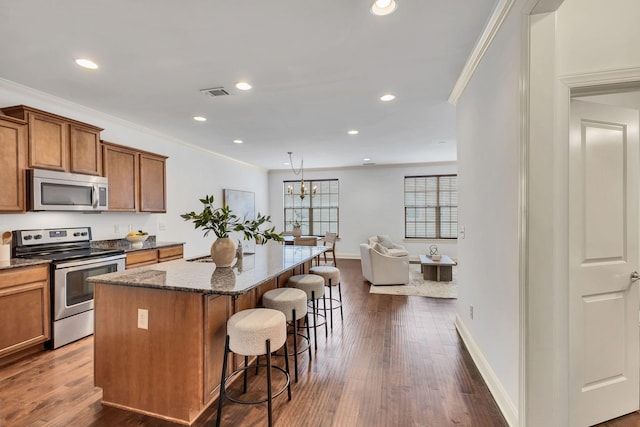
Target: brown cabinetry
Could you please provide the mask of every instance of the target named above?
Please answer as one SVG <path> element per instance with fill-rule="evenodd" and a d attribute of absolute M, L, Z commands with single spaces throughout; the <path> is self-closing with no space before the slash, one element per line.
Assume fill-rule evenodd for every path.
<path fill-rule="evenodd" d="M 0 115 L 0 212 L 22 212 L 26 210 L 25 201 L 25 180 L 26 158 L 26 122 L 22 120 L 10 117 Z"/>
<path fill-rule="evenodd" d="M 164 247 L 155 249 L 137 250 L 139 251 L 128 252 L 126 256 L 126 269 L 128 269 L 145 266 L 182 258 L 183 256 L 183 245 L 176 245 L 174 246 Z"/>
<path fill-rule="evenodd" d="M 165 181 L 166 177 L 165 169 L 166 157 L 147 153 L 139 153 L 140 173 L 140 211 L 145 212 L 166 212 L 166 185 Z"/>
<path fill-rule="evenodd" d="M 32 168 L 39 168 L 95 175 L 101 175 L 101 165 L 100 134 L 101 128 L 23 105 L 20 105 L 1 109 L 7 115 L 27 121 L 28 161 L 28 166 Z"/>
<path fill-rule="evenodd" d="M 108 209 L 112 211 L 130 211 L 134 212 L 138 210 L 138 152 L 132 149 L 103 141 L 103 168 L 104 176 L 108 178 L 109 182 Z"/>
<path fill-rule="evenodd" d="M 0 358 L 36 345 L 41 344 L 48 340 L 50 336 L 50 307 L 49 284 L 49 265 L 9 269 L 0 271 L 0 325 L 4 325 L 0 329 Z"/>
<path fill-rule="evenodd" d="M 117 211 L 166 212 L 166 172 L 165 167 L 166 157 L 151 153 L 136 150 L 102 140 L 103 150 L 103 166 L 104 176 L 109 177 L 109 210 Z"/>

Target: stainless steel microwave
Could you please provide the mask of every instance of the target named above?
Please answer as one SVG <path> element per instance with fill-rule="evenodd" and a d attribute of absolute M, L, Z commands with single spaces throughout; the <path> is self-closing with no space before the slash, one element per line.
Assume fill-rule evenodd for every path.
<path fill-rule="evenodd" d="M 108 209 L 108 179 L 104 177 L 53 171 L 40 169 L 27 169 L 27 180 L 29 188 L 29 209 L 35 211 L 83 211 L 100 212 Z"/>

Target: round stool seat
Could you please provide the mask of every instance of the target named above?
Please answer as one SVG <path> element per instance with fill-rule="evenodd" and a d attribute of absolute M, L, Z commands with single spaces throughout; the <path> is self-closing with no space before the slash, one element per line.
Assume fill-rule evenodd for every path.
<path fill-rule="evenodd" d="M 324 278 L 326 285 L 337 286 L 340 282 L 340 272 L 338 268 L 330 266 L 315 266 L 310 269 L 310 273 L 313 274 L 318 275 Z"/>
<path fill-rule="evenodd" d="M 233 315 L 227 322 L 227 334 L 229 337 L 229 348 L 233 353 L 249 356 L 254 356 L 266 354 L 265 341 L 270 339 L 271 345 L 271 349 L 277 349 L 283 346 L 286 340 L 287 335 L 286 318 L 284 314 L 280 311 L 267 308 L 259 308 L 257 309 L 250 309 L 241 311 Z"/>
<path fill-rule="evenodd" d="M 263 295 L 263 305 L 267 308 L 278 310 L 285 314 L 287 322 L 298 320 L 305 317 L 307 313 L 307 295 L 303 290 L 294 288 L 279 288 L 267 291 Z M 296 313 L 296 319 L 292 319 L 292 313 L 294 309 Z"/>
<path fill-rule="evenodd" d="M 296 288 L 302 290 L 306 293 L 308 301 L 312 299 L 312 295 L 315 294 L 315 298 L 317 299 L 321 298 L 324 294 L 324 279 L 318 275 L 310 274 L 304 274 L 302 275 L 297 275 L 293 276 L 288 279 L 288 286 Z"/>

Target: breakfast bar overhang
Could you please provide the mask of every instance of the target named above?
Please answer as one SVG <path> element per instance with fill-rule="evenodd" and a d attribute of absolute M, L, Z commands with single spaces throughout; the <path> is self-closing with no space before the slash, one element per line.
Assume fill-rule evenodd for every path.
<path fill-rule="evenodd" d="M 205 409 L 217 398 L 222 364 L 227 321 L 234 313 L 261 305 L 262 296 L 267 290 L 285 286 L 289 277 L 308 272 L 314 258 L 326 251 L 329 247 L 287 246 L 271 242 L 263 246 L 257 246 L 254 254 L 247 254 L 232 268 L 216 268 L 214 264 L 202 259 L 173 261 L 89 278 L 95 289 L 94 379 L 96 386 L 103 388 L 103 404 L 137 412 L 188 425 L 192 424 Z M 234 371 L 243 360 L 230 360 L 229 369 Z"/>

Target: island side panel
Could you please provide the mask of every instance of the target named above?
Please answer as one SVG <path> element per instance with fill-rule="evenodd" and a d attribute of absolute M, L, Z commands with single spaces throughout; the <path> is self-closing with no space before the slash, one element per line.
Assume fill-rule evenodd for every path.
<path fill-rule="evenodd" d="M 204 399 L 203 404 L 207 406 L 218 397 L 224 351 L 226 336 L 226 324 L 231 312 L 232 306 L 232 298 L 228 296 L 216 295 L 207 295 L 205 298 L 205 313 L 206 317 L 205 328 L 205 345 L 204 349 L 205 355 L 205 380 Z M 228 364 L 228 373 L 231 372 L 230 368 L 232 364 Z"/>
<path fill-rule="evenodd" d="M 181 292 L 95 283 L 95 322 L 94 355 L 95 384 L 103 389 L 103 403 L 157 416 L 187 424 L 192 422 L 203 410 L 204 366 L 204 335 L 203 294 L 189 292 Z M 138 329 L 138 309 L 148 310 L 148 329 Z"/>

